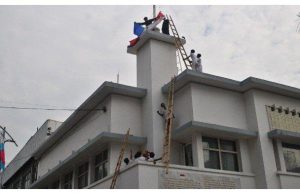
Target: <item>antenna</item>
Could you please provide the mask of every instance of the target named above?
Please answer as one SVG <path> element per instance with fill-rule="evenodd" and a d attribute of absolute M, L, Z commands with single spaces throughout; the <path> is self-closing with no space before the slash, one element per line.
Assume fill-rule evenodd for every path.
<path fill-rule="evenodd" d="M 118 71 L 117 78 L 117 82 L 119 85 L 119 73 Z"/>
<path fill-rule="evenodd" d="M 6 129 L 6 127 L 4 127 L 0 126 L 0 127 L 3 131 L 3 133 L 1 134 L 3 138 L 5 144 L 7 142 L 14 143 L 16 146 L 17 148 L 18 146 L 16 142 L 12 136 L 10 135 Z M 7 139 L 5 139 L 5 134 L 7 134 L 8 135 L 10 139 L 5 140 Z"/>

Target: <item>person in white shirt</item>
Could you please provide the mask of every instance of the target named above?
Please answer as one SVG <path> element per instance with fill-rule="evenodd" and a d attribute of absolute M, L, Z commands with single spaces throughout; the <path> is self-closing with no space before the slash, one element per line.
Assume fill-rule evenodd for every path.
<path fill-rule="evenodd" d="M 183 60 L 185 60 L 189 58 L 191 58 L 191 61 L 190 61 L 192 65 L 191 69 L 192 67 L 192 70 L 195 70 L 196 58 L 195 50 L 193 49 L 192 49 L 189 56 L 188 57 Z"/>
<path fill-rule="evenodd" d="M 155 156 L 154 152 L 150 152 L 149 154 L 149 158 L 148 161 L 150 162 L 154 162 L 154 156 Z"/>
<path fill-rule="evenodd" d="M 197 57 L 195 66 L 195 70 L 198 72 L 202 72 L 202 67 L 201 58 L 201 54 L 197 54 Z"/>
<path fill-rule="evenodd" d="M 139 151 L 135 154 L 134 159 L 135 157 L 135 161 L 145 161 L 146 159 L 143 155 L 142 157 L 142 153 Z"/>

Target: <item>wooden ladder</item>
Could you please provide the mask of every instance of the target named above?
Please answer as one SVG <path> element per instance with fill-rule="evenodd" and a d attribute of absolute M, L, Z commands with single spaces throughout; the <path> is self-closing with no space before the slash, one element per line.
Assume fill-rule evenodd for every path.
<path fill-rule="evenodd" d="M 124 139 L 120 152 L 117 164 L 115 170 L 112 180 L 111 184 L 110 189 L 114 189 L 114 188 L 116 184 L 117 178 L 120 172 L 120 169 L 122 162 L 124 154 L 125 151 L 128 144 L 128 139 L 129 137 L 130 127 L 127 131 L 126 135 L 125 135 Z"/>
<path fill-rule="evenodd" d="M 171 81 L 169 88 L 168 97 L 168 101 L 167 114 L 165 120 L 165 128 L 164 132 L 165 134 L 163 148 L 163 152 L 162 161 L 165 165 L 166 169 L 166 174 L 168 174 L 169 165 L 170 161 L 170 157 L 171 139 L 171 133 L 173 121 L 173 115 L 174 91 L 176 77 L 174 76 Z"/>
<path fill-rule="evenodd" d="M 166 15 L 166 17 L 169 21 L 170 28 L 174 37 L 175 37 L 175 41 L 176 47 L 179 51 L 181 55 L 181 56 L 186 68 L 188 69 L 188 67 L 192 67 L 191 61 L 189 59 L 188 61 L 188 56 L 184 47 L 180 39 L 179 34 L 172 18 L 170 15 Z"/>

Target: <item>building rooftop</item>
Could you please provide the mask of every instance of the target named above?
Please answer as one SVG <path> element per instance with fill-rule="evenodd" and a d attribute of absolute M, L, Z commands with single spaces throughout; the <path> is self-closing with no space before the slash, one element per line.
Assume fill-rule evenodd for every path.
<path fill-rule="evenodd" d="M 179 90 L 186 85 L 190 83 L 198 83 L 206 85 L 225 89 L 240 92 L 245 92 L 251 89 L 258 89 L 269 92 L 277 94 L 295 98 L 300 100 L 300 89 L 285 85 L 265 80 L 253 77 L 249 77 L 241 82 L 234 80 L 210 74 L 205 73 L 201 73 L 191 70 L 187 69 L 177 76 L 175 86 L 175 92 Z M 163 93 L 167 93 L 170 82 L 165 85 L 162 88 Z"/>
<path fill-rule="evenodd" d="M 38 157 L 45 151 L 57 142 L 62 136 L 73 128 L 77 123 L 79 121 L 87 115 L 94 109 L 108 96 L 113 94 L 117 94 L 131 97 L 140 98 L 144 97 L 146 94 L 147 90 L 145 89 L 129 86 L 124 85 L 111 82 L 104 82 L 90 97 L 77 108 L 77 110 L 72 113 L 63 124 L 59 127 L 57 131 L 51 135 L 51 138 L 46 141 L 34 155 Z M 81 110 L 91 110 L 89 111 L 79 111 Z"/>

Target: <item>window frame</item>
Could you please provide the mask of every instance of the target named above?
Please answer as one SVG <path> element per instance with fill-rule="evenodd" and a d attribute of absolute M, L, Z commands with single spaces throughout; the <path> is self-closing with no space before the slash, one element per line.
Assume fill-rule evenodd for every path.
<path fill-rule="evenodd" d="M 31 169 L 29 169 L 22 175 L 21 180 L 21 188 L 22 188 L 26 189 L 30 187 L 31 183 Z"/>
<path fill-rule="evenodd" d="M 74 174 L 73 176 L 73 171 L 70 172 L 65 174 L 63 178 L 64 179 L 63 182 L 63 188 L 61 189 L 72 189 L 73 187 L 73 178 Z M 69 177 L 70 175 L 71 179 L 66 182 L 66 177 L 70 178 Z M 67 187 L 69 188 L 66 188 L 66 185 L 70 185 L 71 187 L 72 188 Z"/>
<path fill-rule="evenodd" d="M 93 167 L 94 173 L 93 182 L 99 181 L 100 180 L 106 177 L 107 175 L 108 177 L 108 168 L 107 169 L 106 167 L 106 172 L 107 172 L 105 176 L 99 177 L 101 178 L 96 179 L 96 176 L 98 176 L 96 172 L 96 170 L 99 166 L 99 168 L 102 167 L 102 171 L 105 172 L 103 171 L 104 169 L 103 165 L 105 165 L 106 163 L 107 167 L 108 167 L 108 165 L 109 159 L 108 161 L 109 156 L 108 149 L 104 149 L 104 150 L 100 152 L 96 155 L 95 154 L 94 161 L 94 169 Z M 107 154 L 105 155 L 107 155 L 106 159 L 98 162 L 97 164 L 96 162 L 96 158 L 100 155 L 102 155 L 102 159 L 103 158 L 105 151 Z"/>
<path fill-rule="evenodd" d="M 82 164 L 78 166 L 77 171 L 78 169 L 77 173 L 78 171 L 77 178 L 77 185 L 78 189 L 80 189 L 84 188 L 89 185 L 89 162 L 87 162 L 89 161 L 85 162 Z M 86 177 L 85 178 L 86 185 L 81 186 L 79 185 L 80 181 L 79 181 L 82 177 Z M 86 169 L 84 169 L 84 171 L 80 174 L 79 175 L 80 171 L 80 168 L 84 168 L 86 167 Z"/>
<path fill-rule="evenodd" d="M 185 143 L 187 144 L 183 144 L 184 159 L 184 164 L 185 166 L 189 166 L 193 167 L 194 166 L 194 162 L 193 159 L 194 161 L 193 150 L 193 144 L 191 143 Z M 191 161 L 192 165 L 187 165 L 186 150 L 186 149 L 189 145 L 191 148 L 191 152 L 192 160 Z"/>
<path fill-rule="evenodd" d="M 300 145 L 299 144 L 291 143 L 287 143 L 283 141 L 279 143 L 281 144 L 281 146 L 283 161 L 284 168 L 287 173 L 293 173 L 300 174 L 300 172 L 298 172 L 292 171 L 287 169 L 288 165 L 287 167 L 287 162 L 285 158 L 284 151 L 285 148 L 288 149 L 292 149 L 299 150 L 300 153 L 300 147 L 299 149 Z M 285 145 L 298 147 L 298 149 L 296 148 L 284 147 L 286 146 Z"/>
<path fill-rule="evenodd" d="M 241 169 L 239 149 L 238 144 L 236 140 L 226 139 L 217 137 L 203 136 L 202 137 L 202 145 L 204 168 L 217 170 L 221 170 L 235 172 L 241 172 Z M 220 168 L 221 169 L 209 168 L 205 167 L 205 163 L 204 152 L 206 149 L 208 152 L 213 151 L 218 153 L 219 161 L 218 160 Z M 227 170 L 223 168 L 222 153 L 226 153 L 233 154 L 236 156 L 237 166 L 237 170 Z M 203 146 L 204 142 L 203 138 L 213 139 L 217 140 L 217 142 L 218 148 L 206 148 Z M 233 142 L 235 147 L 235 151 L 225 150 L 221 148 L 221 141 L 229 141 Z"/>

